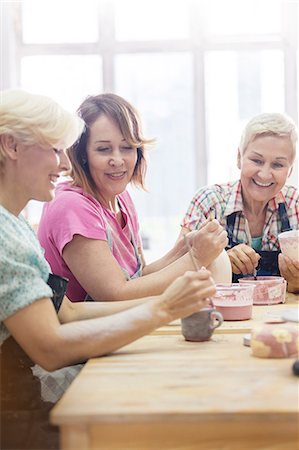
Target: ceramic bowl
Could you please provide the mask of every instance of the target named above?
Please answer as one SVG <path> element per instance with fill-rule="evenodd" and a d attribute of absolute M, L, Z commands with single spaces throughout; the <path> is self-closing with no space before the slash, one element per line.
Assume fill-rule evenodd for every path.
<path fill-rule="evenodd" d="M 293 260 L 299 261 L 299 230 L 292 230 L 278 234 L 278 238 L 282 254 L 287 256 Z"/>
<path fill-rule="evenodd" d="M 212 298 L 213 303 L 216 308 L 216 310 L 220 312 L 225 320 L 245 320 L 250 319 L 252 315 L 252 311 L 254 286 L 253 284 L 242 285 L 238 283 L 229 283 L 227 284 L 216 284 L 216 294 Z"/>
<path fill-rule="evenodd" d="M 281 303 L 285 303 L 286 289 L 286 282 L 283 277 L 273 276 L 257 276 L 257 278 L 252 277 L 248 277 L 239 279 L 239 283 L 242 285 L 247 284 L 251 284 L 255 285 L 253 295 L 253 305 L 268 305 Z"/>

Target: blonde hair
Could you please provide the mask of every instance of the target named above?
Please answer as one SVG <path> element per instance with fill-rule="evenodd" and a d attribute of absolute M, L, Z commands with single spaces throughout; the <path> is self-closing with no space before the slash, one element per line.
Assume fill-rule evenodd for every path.
<path fill-rule="evenodd" d="M 153 140 L 146 139 L 143 135 L 140 119 L 137 111 L 131 104 L 121 97 L 115 94 L 108 93 L 87 97 L 83 102 L 78 109 L 78 113 L 85 123 L 85 129 L 80 138 L 68 151 L 68 155 L 72 165 L 71 176 L 73 180 L 73 185 L 80 186 L 88 193 L 93 195 L 97 195 L 95 185 L 89 170 L 87 154 L 87 146 L 90 133 L 90 128 L 93 124 L 100 116 L 104 115 L 111 119 L 117 126 L 120 130 L 125 140 L 132 146 L 137 148 L 137 160 L 131 181 L 134 184 L 139 187 L 144 188 L 144 184 L 147 165 L 146 160 L 146 146 L 153 143 Z"/>
<path fill-rule="evenodd" d="M 0 92 L 0 135 L 7 134 L 12 135 L 26 145 L 32 145 L 36 143 L 43 145 L 45 144 L 57 148 L 65 149 L 73 144 L 79 137 L 83 129 L 84 125 L 82 120 L 74 114 L 67 111 L 49 97 L 30 93 L 22 90 L 17 89 L 4 91 Z M 5 156 L 0 144 L 0 164 L 4 164 Z"/>
<path fill-rule="evenodd" d="M 285 137 L 289 138 L 292 144 L 294 159 L 296 154 L 296 146 L 298 135 L 297 127 L 293 120 L 285 114 L 277 113 L 262 113 L 252 118 L 247 124 L 242 134 L 239 146 L 240 153 L 243 154 L 250 143 L 260 136 L 270 136 Z"/>

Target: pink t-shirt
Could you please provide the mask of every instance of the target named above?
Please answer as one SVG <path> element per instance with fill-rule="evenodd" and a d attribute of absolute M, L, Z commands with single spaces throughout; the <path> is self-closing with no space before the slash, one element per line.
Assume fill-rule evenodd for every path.
<path fill-rule="evenodd" d="M 43 211 L 38 231 L 38 236 L 41 245 L 45 251 L 45 257 L 49 263 L 53 273 L 69 279 L 67 294 L 68 298 L 73 301 L 82 301 L 86 296 L 86 292 L 72 273 L 62 258 L 62 252 L 66 244 L 70 242 L 76 234 L 89 238 L 108 241 L 107 227 L 109 228 L 112 241 L 112 252 L 117 262 L 131 277 L 136 271 L 138 265 L 132 239 L 133 238 L 136 245 L 140 247 L 139 227 L 137 215 L 132 199 L 127 191 L 122 192 L 118 197 L 126 224 L 124 228 L 120 226 L 113 212 L 103 206 L 92 196 L 84 192 L 82 188 L 70 186 L 70 182 L 64 182 L 57 186 L 54 199 L 44 205 Z"/>

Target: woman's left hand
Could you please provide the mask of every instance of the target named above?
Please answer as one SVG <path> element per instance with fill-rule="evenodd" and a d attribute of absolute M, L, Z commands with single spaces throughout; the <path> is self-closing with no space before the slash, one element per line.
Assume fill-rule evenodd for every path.
<path fill-rule="evenodd" d="M 297 261 L 293 260 L 286 256 L 282 254 L 279 254 L 279 258 L 278 260 L 280 273 L 286 280 L 288 284 L 288 292 L 297 293 L 299 292 L 299 261 Z"/>

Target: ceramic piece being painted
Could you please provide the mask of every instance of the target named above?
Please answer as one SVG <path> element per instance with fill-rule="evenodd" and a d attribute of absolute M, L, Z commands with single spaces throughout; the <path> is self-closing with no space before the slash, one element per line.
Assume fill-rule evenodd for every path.
<path fill-rule="evenodd" d="M 232 270 L 230 260 L 226 251 L 224 249 L 217 258 L 212 262 L 208 268 L 209 271 L 211 271 L 212 276 L 216 284 L 217 283 L 230 283 L 232 279 Z"/>

